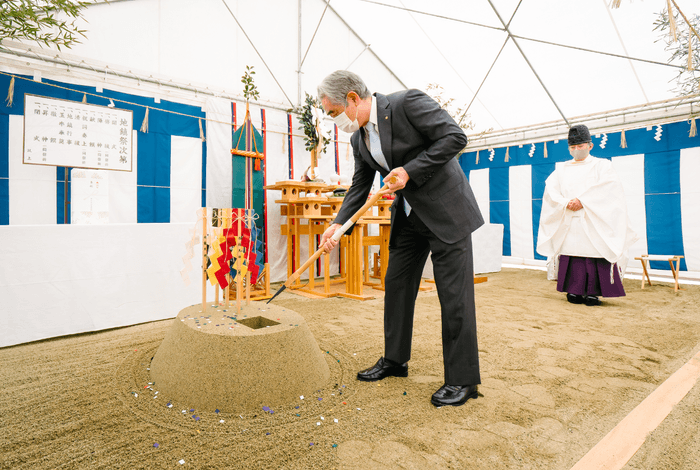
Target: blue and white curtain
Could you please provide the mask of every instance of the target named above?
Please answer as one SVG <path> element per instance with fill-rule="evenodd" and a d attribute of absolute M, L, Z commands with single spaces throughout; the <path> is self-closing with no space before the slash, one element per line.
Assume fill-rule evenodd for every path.
<path fill-rule="evenodd" d="M 689 137 L 690 124 L 686 121 L 626 131 L 627 148 L 621 148 L 621 133 L 594 135 L 592 155 L 610 159 L 623 184 L 630 218 L 634 229 L 640 238 L 630 250 L 630 258 L 644 254 L 683 255 L 681 270 L 700 271 L 700 183 L 700 136 Z M 546 259 L 535 251 L 545 181 L 558 165 L 570 158 L 566 139 L 547 143 L 547 158 L 542 142 L 509 147 L 506 163 L 506 147 L 480 151 L 478 161 L 476 152 L 463 153 L 458 159 L 468 177 L 486 222 L 504 224 L 503 255 L 532 260 Z M 667 262 L 651 262 L 653 269 L 670 269 Z"/>
<path fill-rule="evenodd" d="M 205 114 L 200 107 L 164 101 L 157 103 L 151 98 L 106 90 L 97 92 L 96 88 L 48 80 L 34 81 L 31 77 L 18 75 L 15 80 L 13 105 L 9 107 L 6 102 L 0 102 L 0 225 L 62 224 L 71 220 L 68 210 L 68 220 L 64 220 L 65 168 L 22 164 L 24 95 L 31 94 L 78 102 L 82 102 L 84 95 L 88 104 L 107 105 L 113 98 L 116 108 L 133 110 L 133 172 L 109 171 L 110 223 L 164 223 L 193 222 L 196 218 L 196 212 L 206 200 L 206 143 L 201 140 L 199 118 L 204 118 Z M 7 91 L 12 77 L 3 73 L 0 77 L 0 90 Z M 139 132 L 148 107 L 148 132 Z"/>

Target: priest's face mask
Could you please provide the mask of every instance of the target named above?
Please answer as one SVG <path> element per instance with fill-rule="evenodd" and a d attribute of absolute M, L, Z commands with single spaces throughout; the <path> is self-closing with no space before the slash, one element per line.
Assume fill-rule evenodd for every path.
<path fill-rule="evenodd" d="M 573 145 L 569 145 L 569 151 L 572 157 L 577 161 L 581 161 L 585 159 L 589 155 L 590 151 L 593 147 L 593 145 L 590 141 L 586 143 L 584 143 Z"/>

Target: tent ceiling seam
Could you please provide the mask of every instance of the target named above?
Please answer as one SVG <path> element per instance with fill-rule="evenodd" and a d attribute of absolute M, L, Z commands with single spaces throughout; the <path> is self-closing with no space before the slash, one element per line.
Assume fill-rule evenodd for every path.
<path fill-rule="evenodd" d="M 346 71 L 358 60 L 360 56 L 370 48 L 370 46 L 368 43 L 363 50 L 346 66 L 344 70 L 346 70 Z"/>
<path fill-rule="evenodd" d="M 371 0 L 358 0 L 360 1 L 386 7 L 391 8 L 402 10 L 413 13 L 421 14 L 427 16 L 431 16 L 436 18 L 448 20 L 485 28 L 492 29 L 500 31 L 504 31 L 504 29 L 496 26 L 491 26 L 459 19 L 442 15 L 439 15 L 418 10 L 416 10 L 404 7 L 400 7 L 379 2 Z"/>
<path fill-rule="evenodd" d="M 610 56 L 630 60 L 638 61 L 658 65 L 676 68 L 685 68 L 685 66 L 670 64 L 651 60 L 625 56 L 619 54 L 611 53 L 584 48 L 528 37 L 522 36 L 515 34 L 511 34 L 511 37 L 528 41 L 541 43 L 564 48 L 579 50 L 591 53 Z M 474 26 L 506 32 L 505 28 L 491 26 L 459 19 L 442 15 L 439 15 L 418 10 L 394 6 L 371 0 L 357 0 L 363 2 L 375 4 L 381 6 L 402 10 L 409 12 L 437 18 L 461 23 Z"/>
<path fill-rule="evenodd" d="M 531 38 L 513 34 L 512 37 L 528 41 L 535 42 L 570 49 L 578 50 L 595 54 L 604 55 L 629 60 L 643 62 L 651 64 L 675 68 L 680 68 L 685 69 L 685 66 L 678 65 L 655 61 L 647 59 L 636 58 L 614 53 L 593 50 L 576 46 L 567 45 L 544 40 Z"/>
<path fill-rule="evenodd" d="M 231 15 L 255 51 L 282 92 L 292 107 L 294 107 L 294 104 L 288 96 L 270 68 L 267 64 L 263 57 L 254 44 L 232 11 L 227 4 L 225 0 L 221 0 L 224 5 Z"/>
<path fill-rule="evenodd" d="M 409 88 L 383 60 L 379 56 L 370 46 L 367 42 L 363 40 L 361 36 L 352 28 L 340 13 L 335 10 L 330 4 L 330 0 L 326 0 L 327 5 L 330 9 L 343 23 L 362 43 L 365 47 L 365 50 L 369 50 L 375 57 L 404 88 L 407 89 Z"/>
<path fill-rule="evenodd" d="M 625 55 L 629 56 L 629 54 L 623 40 L 622 36 L 621 36 L 614 18 L 606 0 L 601 0 L 603 3 L 609 18 L 612 24 L 621 45 L 625 54 Z M 646 102 L 648 103 L 649 101 L 643 86 L 632 61 L 628 60 L 630 66 L 638 84 Z"/>
<path fill-rule="evenodd" d="M 408 12 L 409 15 L 433 46 L 443 58 L 450 67 L 473 95 L 472 100 L 469 105 L 470 107 L 478 93 L 478 89 L 476 94 L 467 83 L 462 76 L 443 53 L 441 49 L 439 48 L 413 15 L 411 12 Z M 486 111 L 501 129 L 503 129 L 503 127 L 497 119 L 480 99 L 479 103 L 483 106 Z M 466 110 L 459 121 L 460 125 L 467 113 L 466 114 Z M 403 2 L 399 0 L 399 1 L 403 7 Z"/>
<path fill-rule="evenodd" d="M 300 64 L 299 67 L 300 71 L 304 63 L 313 42 L 319 29 L 324 17 L 330 3 L 330 0 L 328 0 L 327 4 L 325 1 L 322 3 L 325 3 L 325 7 L 320 18 L 315 30 L 310 41 L 306 51 Z"/>
<path fill-rule="evenodd" d="M 506 31 L 511 38 L 532 71 L 535 76 L 538 80 L 548 96 L 564 120 L 568 125 L 568 121 L 566 117 L 559 107 L 547 88 L 537 73 L 533 65 L 531 64 L 526 55 L 516 40 L 512 35 L 509 29 L 508 25 L 506 25 L 501 16 L 498 12 L 493 3 L 492 0 L 487 0 L 496 14 L 499 20 L 503 25 Z"/>
<path fill-rule="evenodd" d="M 502 46 L 497 54 L 473 97 L 469 104 L 460 118 L 459 123 L 460 125 L 466 116 L 473 103 L 488 77 L 505 47 L 509 39 L 508 35 Z M 509 20 L 508 25 L 509 26 L 514 18 L 523 0 L 520 0 L 518 3 Z M 494 119 L 499 126 L 503 129 L 503 126 L 494 118 Z M 480 99 L 479 102 L 483 105 Z M 488 109 L 486 110 L 491 114 Z M 487 107 L 484 105 L 485 109 Z"/>

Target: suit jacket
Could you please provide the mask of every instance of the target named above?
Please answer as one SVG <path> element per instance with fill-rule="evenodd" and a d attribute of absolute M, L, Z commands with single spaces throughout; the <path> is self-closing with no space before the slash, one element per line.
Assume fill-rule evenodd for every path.
<path fill-rule="evenodd" d="M 392 228 L 398 210 L 404 210 L 403 197 L 407 200 L 412 209 L 428 228 L 442 241 L 450 244 L 459 241 L 481 226 L 484 222 L 471 188 L 463 171 L 454 157 L 466 146 L 468 140 L 464 133 L 447 112 L 440 107 L 435 100 L 419 90 L 407 90 L 387 95 L 375 93 L 377 104 L 377 118 L 382 150 L 390 169 L 402 166 L 411 178 L 405 188 L 397 192 L 397 197 L 392 207 Z M 384 177 L 389 173 L 376 163 L 365 143 L 364 136 L 365 129 L 361 128 L 350 137 L 356 164 L 352 183 L 334 223 L 344 224 L 365 203 L 377 171 Z"/>

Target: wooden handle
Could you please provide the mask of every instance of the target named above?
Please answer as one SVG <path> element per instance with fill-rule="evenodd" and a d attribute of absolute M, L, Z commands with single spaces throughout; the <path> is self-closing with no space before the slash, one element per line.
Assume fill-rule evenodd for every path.
<path fill-rule="evenodd" d="M 359 218 L 368 210 L 385 194 L 389 193 L 390 191 L 386 183 L 382 188 L 369 199 L 349 220 L 345 225 L 338 230 L 342 231 L 340 236 L 346 232 L 349 228 L 351 226 L 359 220 Z M 336 235 L 334 233 L 334 238 Z"/>
<path fill-rule="evenodd" d="M 390 192 L 388 184 L 385 184 L 382 188 L 371 197 L 343 226 L 337 229 L 333 236 L 333 238 L 337 240 L 368 210 L 385 194 Z M 285 287 L 290 287 L 312 263 L 318 259 L 324 252 L 323 248 L 321 247 L 298 269 L 291 275 L 285 283 Z M 395 180 L 392 177 L 392 184 Z"/>

